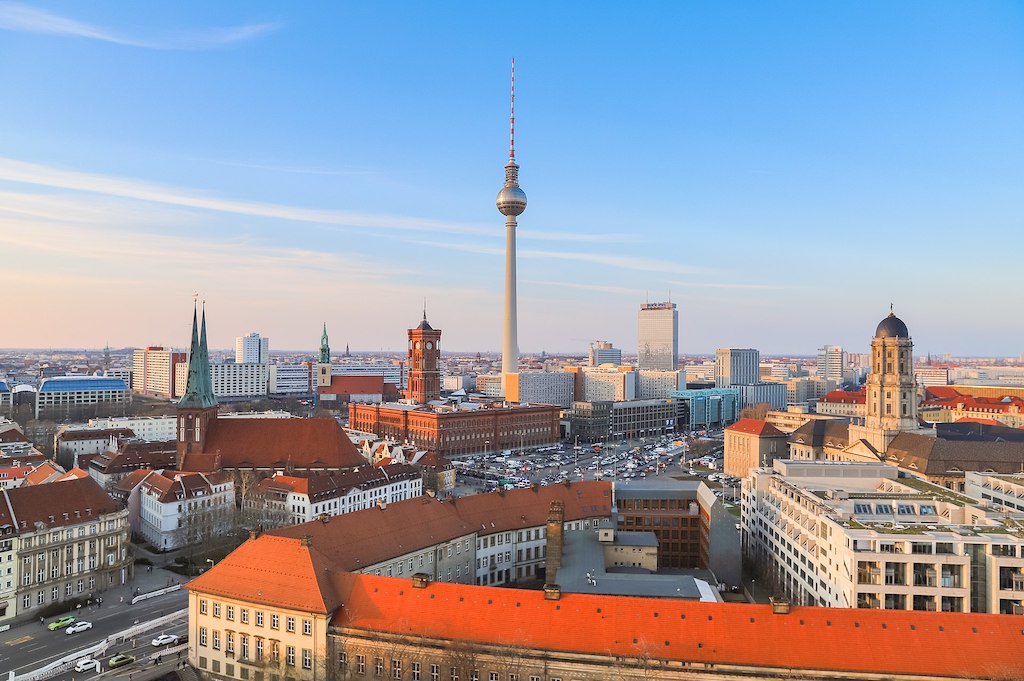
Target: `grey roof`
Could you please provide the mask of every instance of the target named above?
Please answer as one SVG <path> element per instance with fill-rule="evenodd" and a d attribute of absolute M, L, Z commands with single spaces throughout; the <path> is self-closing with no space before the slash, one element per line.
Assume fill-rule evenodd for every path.
<path fill-rule="evenodd" d="M 788 444 L 800 444 L 815 447 L 840 447 L 844 448 L 849 445 L 849 422 L 830 419 L 826 420 L 820 419 L 815 419 L 807 422 L 798 428 L 788 437 Z"/>
<path fill-rule="evenodd" d="M 1019 472 L 1024 461 L 1024 442 L 1000 442 L 957 440 L 946 440 L 913 433 L 904 432 L 897 435 L 886 450 L 886 459 L 902 468 L 927 475 L 961 474 L 966 471 L 1009 473 Z"/>
<path fill-rule="evenodd" d="M 880 322 L 876 328 L 875 337 L 885 337 L 910 338 L 909 331 L 905 323 L 891 312 L 890 314 Z"/>
<path fill-rule="evenodd" d="M 217 406 L 217 401 L 213 393 L 211 371 L 207 344 L 205 311 L 204 307 L 202 318 L 202 326 L 201 335 L 197 330 L 197 317 L 194 309 L 192 333 L 186 388 L 184 394 L 178 402 L 178 408 L 195 408 L 204 409 Z"/>
<path fill-rule="evenodd" d="M 686 478 L 682 479 L 633 479 L 615 482 L 615 499 L 673 499 L 696 500 L 698 487 L 703 483 L 699 478 Z"/>

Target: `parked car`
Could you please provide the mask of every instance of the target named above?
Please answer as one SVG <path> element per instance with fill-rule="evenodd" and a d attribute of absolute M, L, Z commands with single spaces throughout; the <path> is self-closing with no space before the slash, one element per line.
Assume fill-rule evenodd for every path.
<path fill-rule="evenodd" d="M 74 667 L 74 672 L 100 671 L 100 665 L 99 661 L 87 657 L 78 660 Z"/>
<path fill-rule="evenodd" d="M 92 628 L 92 623 L 87 621 L 78 621 L 68 626 L 66 630 L 66 634 L 72 634 L 88 630 Z"/>
<path fill-rule="evenodd" d="M 176 644 L 180 638 L 176 635 L 166 634 L 161 634 L 152 640 L 152 646 L 160 646 L 172 644 Z"/>
<path fill-rule="evenodd" d="M 108 668 L 113 669 L 133 663 L 137 659 L 133 656 L 124 654 L 118 654 L 111 658 L 108 663 Z"/>
<path fill-rule="evenodd" d="M 47 625 L 49 630 L 54 631 L 68 626 L 74 622 L 76 618 L 70 615 L 65 615 Z"/>

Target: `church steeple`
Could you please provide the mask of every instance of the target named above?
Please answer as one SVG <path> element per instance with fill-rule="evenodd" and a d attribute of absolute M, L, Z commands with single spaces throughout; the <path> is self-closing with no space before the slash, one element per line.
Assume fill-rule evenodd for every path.
<path fill-rule="evenodd" d="M 329 341 L 326 326 L 326 322 L 324 322 L 320 348 L 320 355 L 319 362 L 323 364 L 330 364 L 330 352 Z"/>
<path fill-rule="evenodd" d="M 185 470 L 187 464 L 186 455 L 193 453 L 202 453 L 205 448 L 205 441 L 211 425 L 217 418 L 217 401 L 213 392 L 207 338 L 205 312 L 205 305 L 202 316 L 201 329 L 198 323 L 198 310 L 194 308 L 191 343 L 187 379 L 185 391 L 177 406 L 178 430 L 177 447 L 177 465 L 179 470 Z"/>

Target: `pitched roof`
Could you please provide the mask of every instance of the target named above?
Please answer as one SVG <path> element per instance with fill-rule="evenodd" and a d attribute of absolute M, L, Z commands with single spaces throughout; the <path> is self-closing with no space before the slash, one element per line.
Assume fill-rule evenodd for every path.
<path fill-rule="evenodd" d="M 844 421 L 825 419 L 815 419 L 805 423 L 791 433 L 787 442 L 793 444 L 801 444 L 817 448 L 827 446 L 835 448 L 844 448 L 849 445 L 849 423 Z"/>
<path fill-rule="evenodd" d="M 23 486 L 5 491 L 14 510 L 14 514 L 20 530 L 33 529 L 36 522 L 40 522 L 51 528 L 77 524 L 102 515 L 116 512 L 120 508 L 90 476 L 46 485 Z"/>
<path fill-rule="evenodd" d="M 546 600 L 543 592 L 434 582 L 423 588 L 413 588 L 407 579 L 348 573 L 334 576 L 335 592 L 342 603 L 331 622 L 335 626 L 485 644 L 511 644 L 522 648 L 720 664 L 869 673 L 1016 679 L 1024 665 L 1024 633 L 1016 619 L 1005 615 L 940 613 L 913 611 L 793 607 L 788 615 L 772 614 L 772 606 L 670 599 L 562 593 L 560 600 Z"/>
<path fill-rule="evenodd" d="M 309 546 L 303 539 L 266 535 L 248 540 L 209 570 L 184 586 L 188 590 L 244 600 L 255 603 L 320 613 L 332 613 L 340 604 L 333 582 L 329 575 L 330 561 L 314 546 Z"/>
<path fill-rule="evenodd" d="M 787 434 L 782 432 L 775 427 L 764 420 L 747 418 L 742 418 L 726 428 L 726 431 L 756 435 L 760 437 L 787 437 Z"/>
<path fill-rule="evenodd" d="M 297 538 L 310 534 L 315 547 L 329 557 L 336 568 L 343 570 L 358 570 L 407 552 L 415 551 L 475 532 L 486 534 L 545 525 L 551 500 L 563 500 L 566 521 L 597 516 L 607 517 L 611 511 L 611 483 L 588 481 L 567 485 L 558 484 L 498 493 L 480 494 L 445 501 L 424 497 L 388 504 L 385 508 L 372 508 L 331 517 L 328 522 L 316 521 L 272 530 L 271 535 Z"/>
<path fill-rule="evenodd" d="M 35 467 L 24 479 L 23 485 L 29 486 L 46 484 L 57 480 L 65 472 L 61 467 L 51 460 L 46 460 Z"/>
<path fill-rule="evenodd" d="M 915 472 L 928 475 L 958 474 L 967 471 L 993 471 L 999 473 L 1013 473 L 1018 471 L 1024 458 L 1024 442 L 981 441 L 975 440 L 948 440 L 903 431 L 893 439 L 886 451 L 886 459 L 902 468 Z"/>
<path fill-rule="evenodd" d="M 819 400 L 819 402 L 830 403 L 855 404 L 866 404 L 866 391 L 852 391 L 834 390 L 829 392 Z"/>
<path fill-rule="evenodd" d="M 178 408 L 197 408 L 204 409 L 217 406 L 217 402 L 212 389 L 212 381 L 206 334 L 205 304 L 204 304 L 201 336 L 197 330 L 197 313 L 194 309 L 188 368 L 185 391 L 178 403 Z"/>
<path fill-rule="evenodd" d="M 363 466 L 355 470 L 331 474 L 314 475 L 306 477 L 279 475 L 260 481 L 258 488 L 282 490 L 293 493 L 306 495 L 314 502 L 346 494 L 351 489 L 364 486 L 369 487 L 395 479 L 405 480 L 420 477 L 416 467 L 404 464 L 395 464 L 388 467 L 383 471 L 379 468 L 368 465 Z"/>
<path fill-rule="evenodd" d="M 60 441 L 73 441 L 103 439 L 108 439 L 113 436 L 120 438 L 127 438 L 134 437 L 134 432 L 129 428 L 95 428 L 91 429 L 85 429 L 65 430 L 59 434 Z"/>
<path fill-rule="evenodd" d="M 234 418 L 211 421 L 203 453 L 219 455 L 221 468 L 293 468 L 338 469 L 365 465 L 366 461 L 334 418 L 286 419 Z M 205 470 L 192 465 L 192 459 L 187 457 L 183 470 Z"/>
<path fill-rule="evenodd" d="M 338 394 L 342 395 L 361 394 L 383 394 L 385 390 L 384 374 L 367 376 L 359 375 L 336 375 L 331 377 L 331 384 L 318 389 L 321 394 Z"/>

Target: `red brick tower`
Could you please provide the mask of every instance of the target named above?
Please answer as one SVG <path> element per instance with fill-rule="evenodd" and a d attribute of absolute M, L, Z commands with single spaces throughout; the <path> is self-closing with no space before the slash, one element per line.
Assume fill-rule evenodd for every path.
<path fill-rule="evenodd" d="M 405 397 L 420 404 L 440 398 L 440 350 L 439 346 L 441 331 L 433 329 L 426 320 L 425 310 L 423 319 L 417 327 L 408 330 L 409 344 L 408 358 L 409 368 L 408 386 Z"/>

